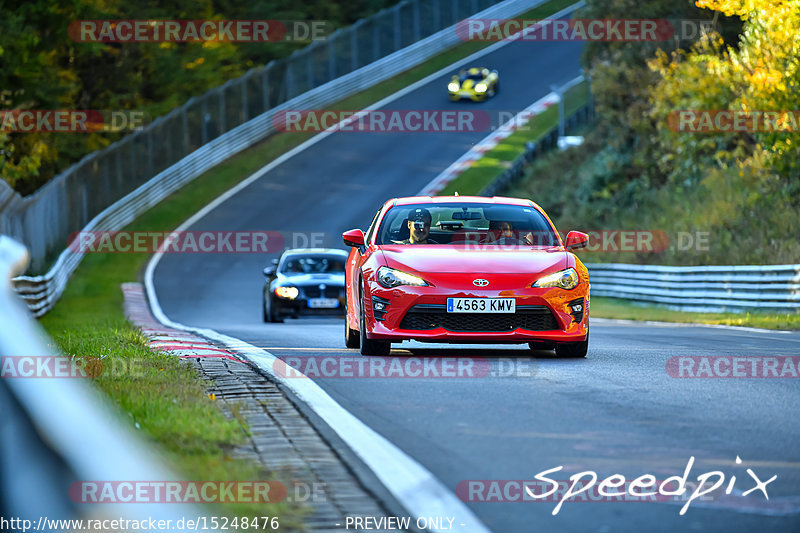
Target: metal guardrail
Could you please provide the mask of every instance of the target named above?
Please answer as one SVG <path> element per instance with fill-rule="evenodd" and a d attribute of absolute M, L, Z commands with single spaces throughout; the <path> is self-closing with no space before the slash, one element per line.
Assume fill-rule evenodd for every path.
<path fill-rule="evenodd" d="M 249 120 L 225 121 L 228 131 L 202 145 L 191 144 L 182 152 L 170 144 L 185 139 L 186 131 L 166 133 L 164 137 L 154 137 L 154 132 L 168 132 L 167 124 L 194 124 L 189 111 L 197 103 L 193 100 L 156 121 L 145 129 L 96 154 L 92 154 L 29 197 L 22 198 L 0 194 L 0 230 L 26 243 L 36 263 L 42 267 L 46 256 L 56 246 L 66 246 L 69 233 L 80 231 L 118 230 L 164 198 L 217 164 L 259 142 L 274 132 L 273 116 L 282 110 L 321 108 L 375 85 L 421 63 L 461 41 L 453 24 L 368 64 L 354 63 L 359 68 L 331 80 L 322 80 L 301 94 L 289 92 L 291 97 Z M 41 316 L 53 306 L 62 293 L 70 276 L 82 259 L 82 254 L 65 249 L 47 273 L 39 276 L 23 276 L 15 279 L 15 286 L 35 316 Z M 506 0 L 478 13 L 463 11 L 463 7 L 450 9 L 455 20 L 439 18 L 441 24 L 456 22 L 462 17 L 495 18 L 513 17 L 542 3 L 546 0 Z M 457 0 L 416 0 L 402 3 L 387 12 L 400 12 L 416 5 L 412 12 L 427 13 L 420 2 L 439 6 L 468 4 L 474 8 L 493 3 L 487 0 L 464 2 Z M 236 83 L 268 78 L 278 68 L 274 63 L 225 84 L 218 90 L 227 91 Z M 170 162 L 148 166 L 158 174 L 136 173 L 151 152 L 158 155 L 158 160 Z M 317 55 L 323 45 L 316 43 L 286 59 L 293 61 Z M 379 32 L 369 32 L 367 37 L 385 40 L 386 36 Z M 353 25 L 353 31 L 359 31 L 372 22 Z M 395 44 L 406 45 L 405 39 L 394 39 Z M 167 154 L 183 154 L 180 158 L 168 158 Z M 66 176 L 83 176 L 77 181 Z M 134 180 L 139 187 L 131 191 Z M 217 109 L 225 107 L 220 99 Z"/>
<path fill-rule="evenodd" d="M 134 505 L 119 503 L 92 504 L 75 501 L 69 490 L 72 484 L 81 481 L 180 481 L 175 475 L 153 458 L 153 451 L 119 420 L 107 399 L 82 379 L 67 377 L 45 377 L 45 373 L 28 376 L 9 377 L 7 359 L 24 358 L 32 363 L 26 368 L 40 368 L 40 361 L 60 356 L 12 290 L 9 279 L 27 266 L 27 251 L 22 245 L 5 236 L 0 236 L 0 366 L 5 374 L 0 381 L 0 403 L 3 407 L 0 428 L 0 514 L 7 520 L 12 517 L 31 521 L 41 531 L 63 529 L 38 521 L 42 519 L 99 519 L 111 517 L 133 520 L 161 519 L 177 521 L 181 516 L 174 504 L 144 503 Z M 197 516 L 201 514 L 195 505 L 185 505 L 179 512 Z"/>
<path fill-rule="evenodd" d="M 672 266 L 617 264 L 597 264 L 587 263 L 593 296 L 603 296 L 621 298 L 631 301 L 662 305 L 682 310 L 707 312 L 722 311 L 771 310 L 800 311 L 800 265 L 734 266 Z"/>

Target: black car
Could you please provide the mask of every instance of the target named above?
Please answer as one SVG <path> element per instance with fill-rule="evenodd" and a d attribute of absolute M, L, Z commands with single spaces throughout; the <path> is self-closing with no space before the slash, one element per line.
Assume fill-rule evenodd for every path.
<path fill-rule="evenodd" d="M 282 322 L 285 317 L 297 317 L 303 315 L 343 315 L 345 308 L 345 266 L 348 255 L 346 251 L 326 248 L 286 249 L 279 259 L 273 260 L 273 264 L 265 268 L 263 272 L 266 279 L 263 290 L 263 321 L 268 322 Z"/>

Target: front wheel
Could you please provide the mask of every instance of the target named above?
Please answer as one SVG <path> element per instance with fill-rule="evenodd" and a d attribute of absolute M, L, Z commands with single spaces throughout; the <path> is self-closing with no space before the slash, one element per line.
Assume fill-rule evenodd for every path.
<path fill-rule="evenodd" d="M 359 347 L 361 355 L 370 356 L 370 355 L 379 356 L 389 355 L 391 350 L 391 344 L 390 342 L 368 339 L 366 332 L 365 303 L 363 296 L 362 295 L 359 325 L 360 329 L 359 338 Z"/>
<path fill-rule="evenodd" d="M 556 356 L 564 358 L 585 358 L 588 351 L 588 333 L 586 340 L 581 342 L 558 344 L 556 346 Z"/>
<path fill-rule="evenodd" d="M 345 303 L 344 335 L 345 344 L 346 348 L 355 349 L 360 347 L 359 331 L 350 328 L 348 316 L 349 312 L 348 303 L 346 298 Z"/>
<path fill-rule="evenodd" d="M 263 312 L 264 322 L 275 323 L 279 323 L 283 322 L 283 318 L 279 317 L 276 310 L 272 304 L 272 299 L 265 295 L 263 298 L 263 306 L 262 304 Z"/>

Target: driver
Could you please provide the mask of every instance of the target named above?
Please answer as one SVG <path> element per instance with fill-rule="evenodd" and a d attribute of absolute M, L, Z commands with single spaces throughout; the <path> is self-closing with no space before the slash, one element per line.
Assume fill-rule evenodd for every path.
<path fill-rule="evenodd" d="M 429 237 L 430 229 L 432 221 L 431 213 L 425 208 L 416 208 L 410 213 L 407 221 L 407 225 L 409 229 L 409 238 L 402 241 L 393 241 L 398 244 L 439 244 L 434 240 Z"/>

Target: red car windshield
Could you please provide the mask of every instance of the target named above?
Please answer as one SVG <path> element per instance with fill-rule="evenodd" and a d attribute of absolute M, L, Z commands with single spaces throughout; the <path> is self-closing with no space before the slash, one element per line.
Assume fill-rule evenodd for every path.
<path fill-rule="evenodd" d="M 461 203 L 448 203 L 435 205 L 427 204 L 395 206 L 389 210 L 380 225 L 376 242 L 380 245 L 403 244 L 424 244 L 514 246 L 557 246 L 559 242 L 555 233 L 546 218 L 535 207 L 503 204 Z M 414 238 L 415 227 L 417 236 L 425 236 L 421 241 Z"/>

